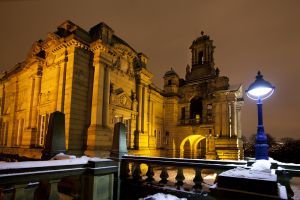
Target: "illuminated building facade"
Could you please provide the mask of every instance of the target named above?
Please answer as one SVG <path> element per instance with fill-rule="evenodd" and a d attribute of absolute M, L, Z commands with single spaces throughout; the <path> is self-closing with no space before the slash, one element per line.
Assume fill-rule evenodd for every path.
<path fill-rule="evenodd" d="M 240 112 L 242 104 L 242 90 L 241 86 L 234 88 L 229 87 L 228 78 L 219 76 L 219 70 L 214 68 L 213 55 L 214 46 L 208 36 L 203 35 L 193 42 L 191 47 L 192 53 L 192 67 L 187 66 L 185 79 L 180 79 L 174 70 L 168 71 L 164 77 L 164 90 L 159 89 L 152 82 L 153 75 L 147 68 L 147 57 L 133 49 L 130 45 L 114 34 L 113 30 L 103 22 L 86 31 L 70 21 L 66 21 L 58 27 L 56 31 L 48 34 L 46 39 L 37 41 L 33 44 L 25 61 L 16 65 L 13 69 L 3 73 L 0 81 L 1 87 L 0 96 L 1 100 L 0 135 L 0 153 L 11 154 L 39 158 L 44 145 L 49 117 L 52 112 L 60 111 L 65 114 L 66 145 L 68 153 L 79 155 L 84 153 L 90 156 L 108 156 L 111 148 L 113 129 L 115 122 L 123 122 L 127 128 L 127 144 L 130 152 L 136 154 L 195 158 L 230 159 L 239 159 L 243 156 L 241 139 Z"/>

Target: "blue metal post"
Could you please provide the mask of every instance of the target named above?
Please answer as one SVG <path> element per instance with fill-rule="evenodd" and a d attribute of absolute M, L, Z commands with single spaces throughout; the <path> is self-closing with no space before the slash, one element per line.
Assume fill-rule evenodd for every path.
<path fill-rule="evenodd" d="M 262 100 L 260 99 L 259 98 L 257 102 L 258 116 L 258 124 L 256 138 L 255 150 L 256 148 L 255 155 L 256 160 L 267 160 L 269 159 L 268 154 L 268 148 L 269 146 L 267 142 L 267 137 L 264 131 L 263 122 L 262 104 Z"/>

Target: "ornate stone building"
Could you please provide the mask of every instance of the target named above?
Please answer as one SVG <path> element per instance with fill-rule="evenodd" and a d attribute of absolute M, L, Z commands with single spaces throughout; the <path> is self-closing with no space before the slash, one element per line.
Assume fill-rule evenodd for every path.
<path fill-rule="evenodd" d="M 226 159 L 239 159 L 243 156 L 241 139 L 240 112 L 243 101 L 241 86 L 235 87 L 230 87 L 228 78 L 219 76 L 219 70 L 214 67 L 213 53 L 214 49 L 213 42 L 208 36 L 203 35 L 194 41 L 191 47 L 192 53 L 192 67 L 187 66 L 185 79 L 180 79 L 174 70 L 167 71 L 164 77 L 164 90 L 159 89 L 152 82 L 153 75 L 147 68 L 147 57 L 142 53 L 138 52 L 116 35 L 112 29 L 103 22 L 86 31 L 70 21 L 66 21 L 58 27 L 56 31 L 48 34 L 45 40 L 39 40 L 33 44 L 25 61 L 18 64 L 12 69 L 3 73 L 0 80 L 1 87 L 0 96 L 1 100 L 0 133 L 0 153 L 39 158 L 43 147 L 50 113 L 61 110 L 65 115 L 66 144 L 68 153 L 80 155 L 84 153 L 91 156 L 108 156 L 111 148 L 113 129 L 115 122 L 124 122 L 127 128 L 127 144 L 130 153 L 148 155 L 199 158 Z"/>

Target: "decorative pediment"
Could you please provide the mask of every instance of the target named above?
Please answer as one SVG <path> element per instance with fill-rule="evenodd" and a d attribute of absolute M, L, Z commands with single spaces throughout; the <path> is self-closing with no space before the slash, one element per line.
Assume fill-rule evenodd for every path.
<path fill-rule="evenodd" d="M 58 28 L 61 28 L 68 31 L 72 32 L 78 28 L 74 23 L 68 20 L 67 20 L 61 24 Z"/>
<path fill-rule="evenodd" d="M 120 88 L 119 90 L 118 88 L 114 94 L 112 94 L 111 103 L 111 104 L 125 108 L 130 109 L 132 108 L 132 101 L 130 97 Z"/>
<path fill-rule="evenodd" d="M 52 33 L 48 33 L 47 37 L 45 41 L 43 41 L 43 49 L 46 50 L 50 48 L 51 49 L 53 48 L 60 43 L 59 41 L 60 37 L 54 33 L 50 32 Z"/>
<path fill-rule="evenodd" d="M 124 74 L 128 75 L 128 76 L 133 78 L 134 76 L 133 62 L 127 55 L 124 55 L 120 56 L 114 57 L 113 64 L 112 63 L 112 68 L 113 70 L 117 69 L 118 70 Z"/>
<path fill-rule="evenodd" d="M 119 52 L 119 54 L 123 55 L 127 55 L 129 58 L 133 60 L 136 56 L 136 52 L 135 52 L 129 47 L 123 44 L 118 43 L 114 45 L 115 50 L 118 52 Z"/>
<path fill-rule="evenodd" d="M 42 41 L 40 40 L 35 42 L 34 42 L 28 53 L 27 58 L 31 58 L 37 54 L 42 50 Z"/>

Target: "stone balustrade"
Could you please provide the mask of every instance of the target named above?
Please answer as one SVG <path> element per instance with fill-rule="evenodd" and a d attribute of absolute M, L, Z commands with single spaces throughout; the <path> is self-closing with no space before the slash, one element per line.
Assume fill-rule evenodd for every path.
<path fill-rule="evenodd" d="M 31 162 L 32 166 L 28 165 L 29 162 L 18 162 L 14 163 L 19 166 L 24 163 L 24 167 L 4 168 L 0 166 L 0 199 L 29 200 L 34 199 L 49 199 L 53 200 L 60 199 L 98 199 L 102 200 L 113 199 L 117 199 L 117 188 L 116 181 L 118 177 L 118 166 L 114 161 L 107 159 L 99 161 L 87 161 L 86 163 L 74 164 L 64 164 L 52 165 L 50 161 L 40 161 Z M 35 166 L 35 162 L 41 163 L 46 165 Z"/>
<path fill-rule="evenodd" d="M 166 189 L 168 193 L 172 193 L 180 197 L 185 197 L 189 196 L 193 199 L 200 198 L 196 194 L 202 195 L 205 190 L 202 186 L 207 186 L 203 179 L 202 175 L 208 172 L 219 174 L 224 171 L 238 167 L 249 168 L 253 164 L 253 160 L 244 161 L 218 160 L 186 159 L 155 157 L 133 156 L 127 155 L 122 157 L 121 164 L 121 173 L 120 175 L 122 188 L 121 193 L 125 196 L 129 194 L 132 195 L 146 196 L 150 193 L 159 192 Z M 278 178 L 278 182 L 285 186 L 286 186 L 289 198 L 294 195 L 290 185 L 290 179 L 293 177 L 300 177 L 300 164 L 286 164 L 273 162 L 271 167 L 276 173 Z M 192 174 L 191 180 L 187 180 L 185 176 L 187 173 Z M 134 190 L 132 186 L 136 187 L 141 186 L 138 190 Z M 148 193 L 143 193 L 141 188 L 142 188 Z M 191 194 L 191 193 L 195 194 L 193 198 Z"/>
<path fill-rule="evenodd" d="M 202 175 L 205 171 L 210 170 L 208 171 L 218 174 L 227 170 L 242 166 L 247 168 L 247 161 L 227 161 L 213 160 L 191 159 L 165 158 L 161 157 L 154 157 L 132 156 L 123 156 L 121 162 L 121 183 L 122 187 L 121 192 L 124 195 L 140 195 L 138 197 L 147 195 L 139 192 L 143 191 L 140 189 L 136 191 L 135 188 L 141 186 L 148 188 L 146 191 L 152 193 L 159 191 L 164 188 L 169 188 L 168 193 L 172 193 L 177 196 L 186 197 L 187 193 L 193 193 L 197 196 L 202 195 L 204 190 L 203 189 L 204 181 Z M 190 181 L 185 177 L 188 172 Z"/>
<path fill-rule="evenodd" d="M 99 161 L 90 160 L 84 163 L 48 165 L 50 161 L 39 161 L 39 166 L 29 166 L 25 164 L 29 162 L 20 162 L 17 165 L 22 167 L 6 168 L 0 167 L 0 199 L 88 199 L 98 199 L 102 200 L 113 199 L 135 199 L 159 192 L 164 192 L 173 194 L 179 197 L 184 197 L 190 199 L 198 199 L 204 195 L 209 195 L 204 199 L 210 199 L 207 184 L 204 179 L 204 174 L 213 173 L 219 174 L 224 171 L 238 167 L 250 168 L 254 160 L 242 161 L 187 159 L 171 158 L 136 156 L 125 155 L 118 162 L 107 159 Z M 300 176 L 300 165 L 279 163 L 273 162 L 272 168 L 278 176 L 278 182 L 286 186 L 289 198 L 293 196 L 293 192 L 290 186 L 290 178 Z M 69 198 L 64 198 L 65 194 Z M 19 164 L 24 163 L 24 166 Z"/>

